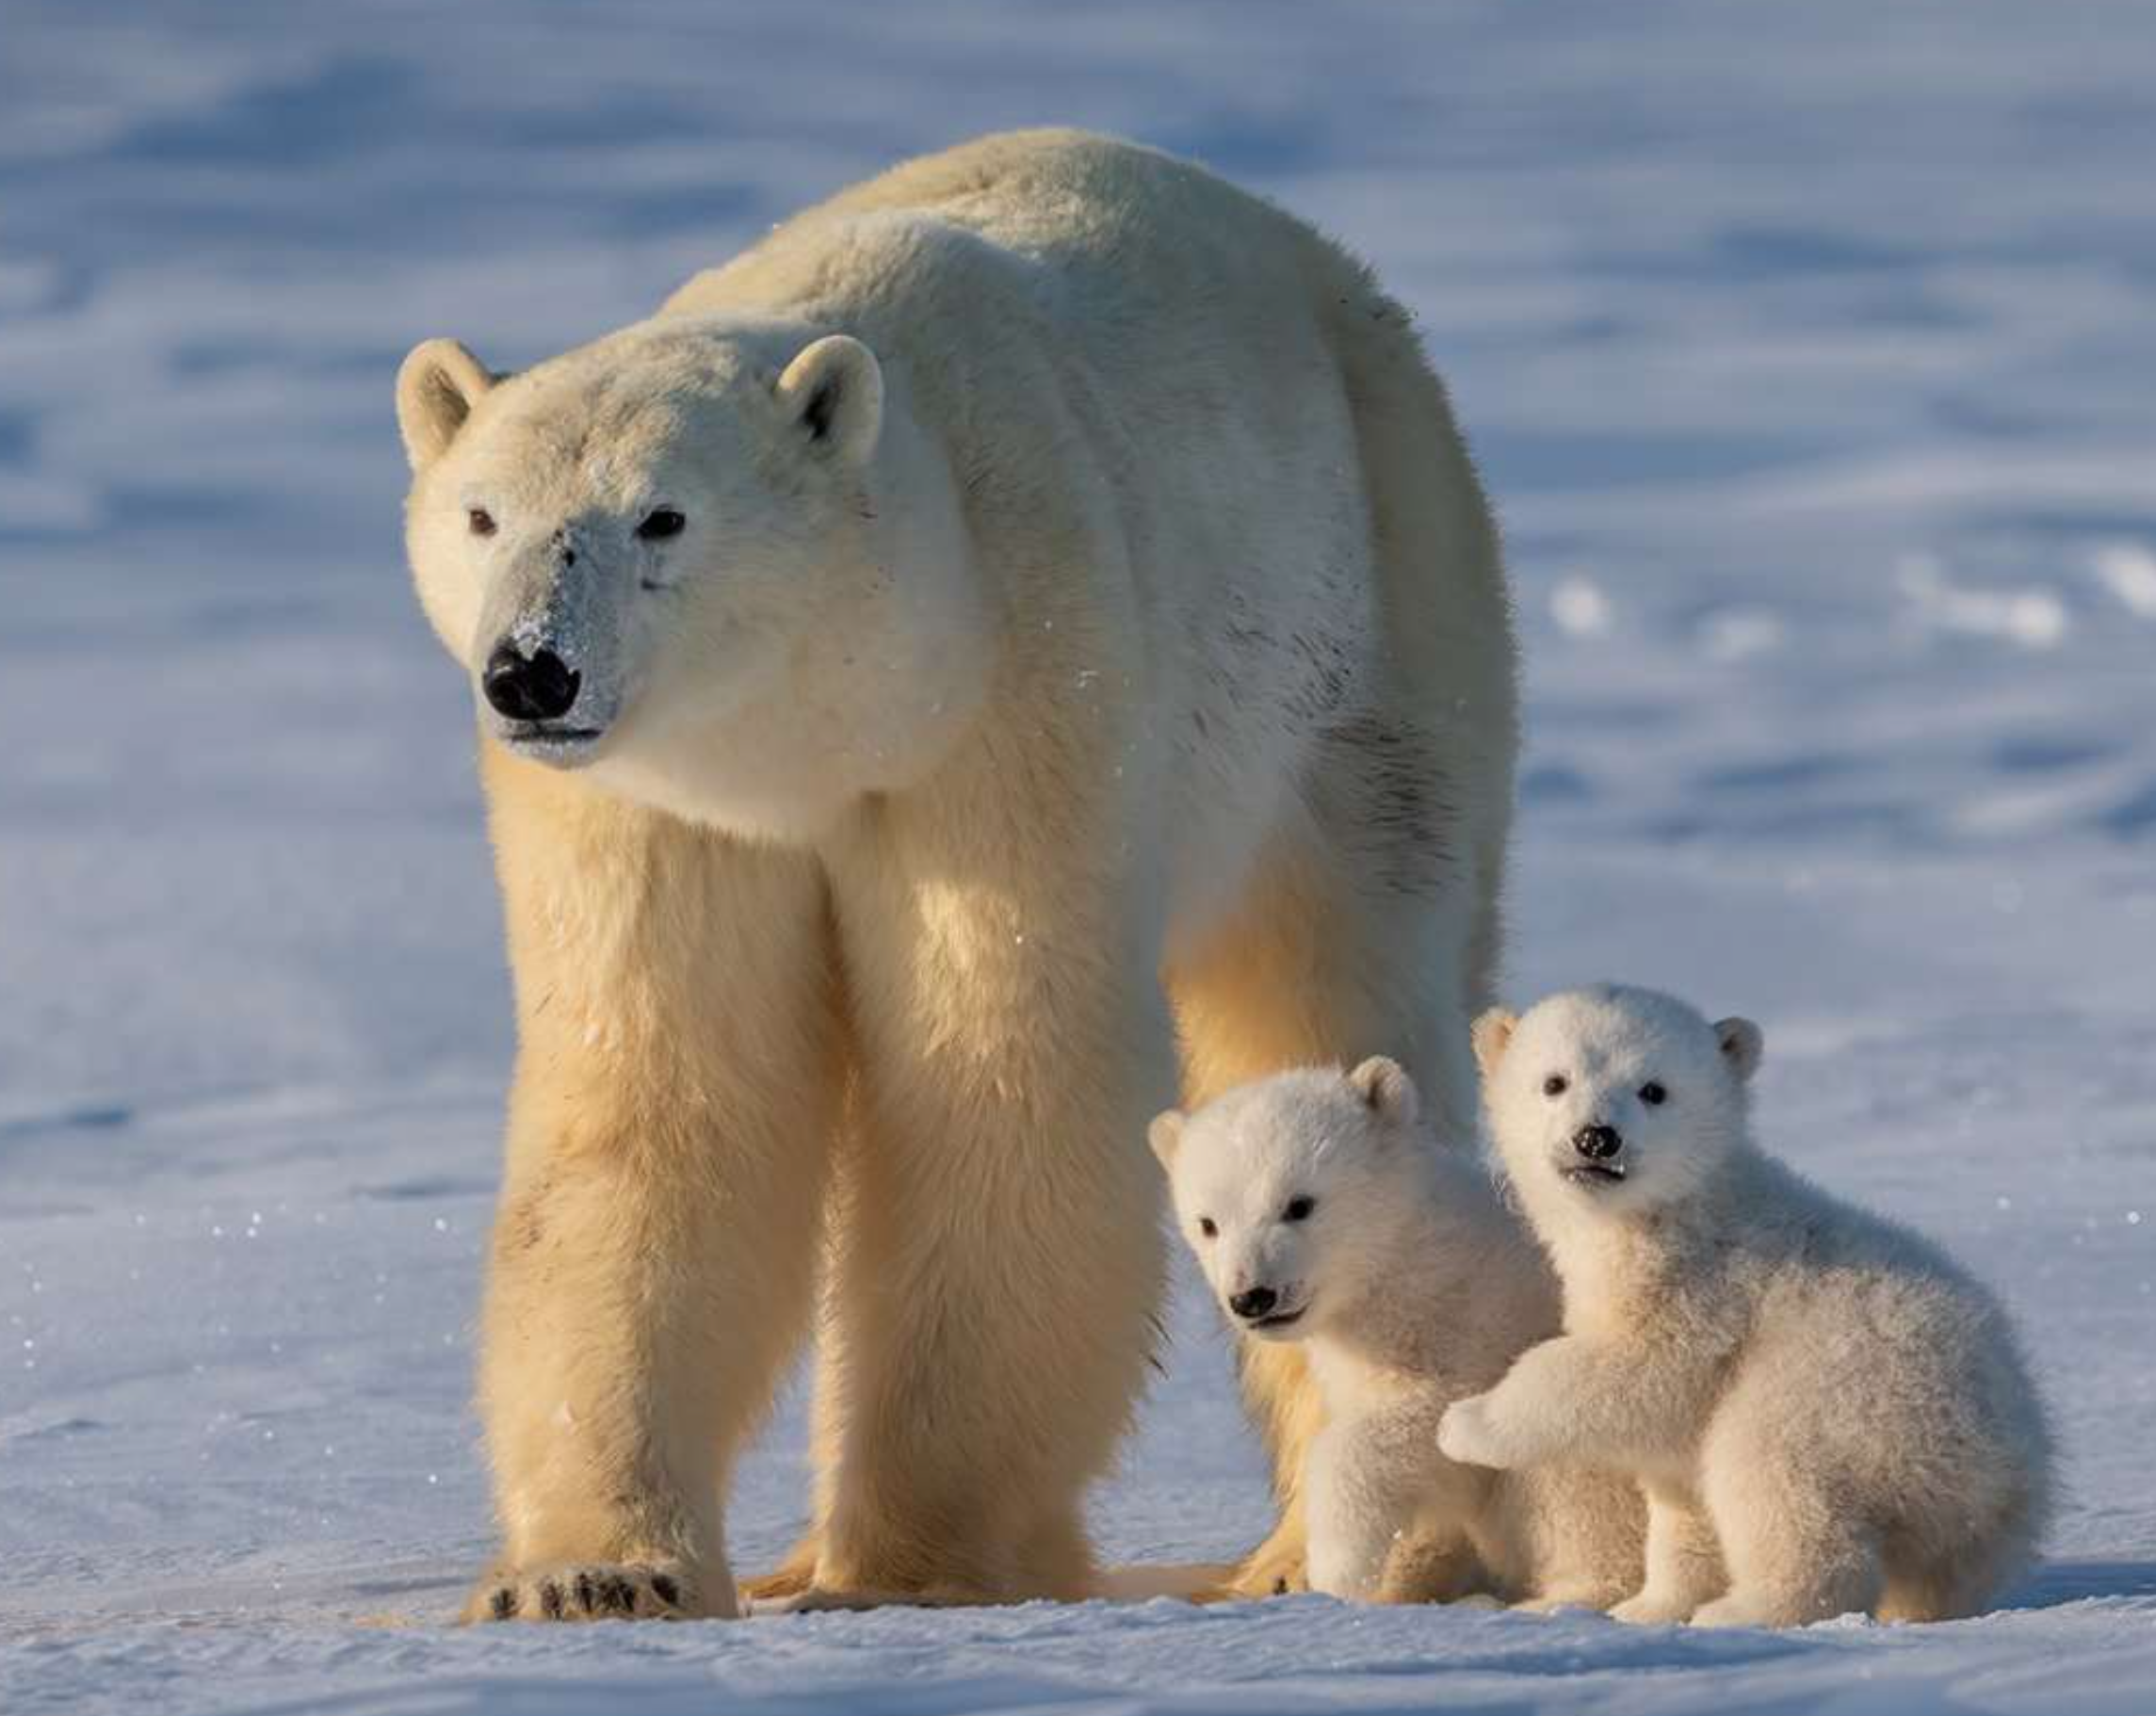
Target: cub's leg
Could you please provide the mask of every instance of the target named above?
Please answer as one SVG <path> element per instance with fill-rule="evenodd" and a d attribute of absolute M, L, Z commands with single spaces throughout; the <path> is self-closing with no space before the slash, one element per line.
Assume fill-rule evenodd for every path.
<path fill-rule="evenodd" d="M 1787 1429 L 1787 1405 L 1741 1394 L 1716 1424 L 1703 1456 L 1702 1499 L 1713 1521 L 1727 1566 L 1728 1590 L 1691 1616 L 1695 1626 L 1795 1627 L 1878 1606 L 1884 1580 L 1878 1539 L 1867 1522 L 1851 1511 L 1857 1498 L 1816 1467 L 1805 1437 Z"/>
<path fill-rule="evenodd" d="M 1457 1465 L 1434 1453 L 1429 1415 L 1377 1413 L 1327 1424 L 1311 1442 L 1305 1476 L 1309 1588 L 1354 1601 L 1372 1601 L 1386 1594 L 1389 1565 L 1416 1535 L 1457 1543 L 1481 1510 L 1489 1489 L 1490 1474 Z"/>
<path fill-rule="evenodd" d="M 745 848 L 600 797 L 531 765 L 489 753 L 487 775 L 516 984 L 521 1045 L 510 1116 L 507 1167 L 485 1293 L 479 1395 L 505 1547 L 465 1609 L 469 1619 L 583 1619 L 617 1615 L 735 1613 L 721 1501 L 732 1456 L 754 1427 L 805 1322 L 835 1074 L 824 886 L 810 861 Z"/>
<path fill-rule="evenodd" d="M 1645 1484 L 1647 1505 L 1645 1584 L 1638 1594 L 1609 1611 L 1614 1619 L 1634 1624 L 1674 1624 L 1688 1620 L 1698 1607 L 1726 1588 L 1727 1578 L 1712 1520 L 1694 1497 L 1685 1489 L 1659 1481 Z"/>
<path fill-rule="evenodd" d="M 1619 1468 L 1659 1464 L 1694 1440 L 1704 1405 L 1701 1398 L 1711 1368 L 1661 1359 L 1650 1351 L 1620 1348 L 1563 1335 L 1538 1343 L 1520 1355 L 1499 1384 L 1482 1395 L 1456 1401 L 1446 1412 L 1439 1430 L 1439 1444 L 1450 1458 L 1507 1471 L 1586 1458 Z"/>
<path fill-rule="evenodd" d="M 1413 830 L 1365 804 L 1355 823 L 1354 774 L 1342 765 L 1312 827 L 1278 843 L 1231 915 L 1193 946 L 1174 951 L 1166 975 L 1183 1050 L 1185 1103 L 1194 1108 L 1239 1084 L 1293 1066 L 1358 1060 L 1376 1052 L 1397 1055 L 1416 1077 L 1440 1137 L 1472 1140 L 1476 1086 L 1467 1056 L 1467 1020 L 1480 996 L 1467 991 L 1468 948 L 1485 910 L 1470 876 L 1455 878 L 1436 850 L 1397 854 L 1397 867 L 1375 861 L 1382 838 L 1406 838 Z M 1228 1595 L 1259 1598 L 1305 1587 L 1303 1473 L 1309 1446 L 1325 1418 L 1301 1344 L 1242 1340 L 1238 1369 L 1246 1405 L 1271 1453 L 1281 1514 L 1273 1533 L 1227 1577 Z M 1438 1560 L 1450 1565 L 1451 1546 L 1433 1546 Z"/>
<path fill-rule="evenodd" d="M 828 1454 L 813 1582 L 790 1607 L 1083 1597 L 1095 1582 L 1079 1507 L 1127 1429 L 1155 1345 L 1164 1257 L 1158 1170 L 1143 1143 L 1145 1124 L 1173 1093 L 1170 1036 L 1154 970 L 1155 931 L 1125 916 L 1118 880 L 1071 818 L 1014 814 L 1006 784 L 960 808 L 886 804 L 832 856 L 858 1074 L 854 1120 L 833 1223 L 818 1403 Z"/>
<path fill-rule="evenodd" d="M 1635 1481 L 1606 1470 L 1554 1465 L 1505 1475 L 1499 1488 L 1513 1503 L 1518 1537 L 1529 1548 L 1530 1580 L 1535 1595 L 1519 1606 L 1543 1612 L 1570 1606 L 1606 1610 L 1640 1589 L 1644 1579 L 1645 1503 Z"/>

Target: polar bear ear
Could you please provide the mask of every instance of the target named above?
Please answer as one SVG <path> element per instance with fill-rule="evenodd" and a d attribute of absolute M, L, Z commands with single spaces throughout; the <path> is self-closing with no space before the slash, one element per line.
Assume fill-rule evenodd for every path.
<path fill-rule="evenodd" d="M 1171 1173 L 1181 1140 L 1187 1116 L 1179 1110 L 1170 1109 L 1161 1113 L 1151 1122 L 1148 1130 L 1148 1143 L 1163 1169 Z"/>
<path fill-rule="evenodd" d="M 1418 1095 L 1411 1077 L 1398 1062 L 1386 1057 L 1379 1056 L 1365 1060 L 1348 1075 L 1349 1080 L 1370 1109 L 1400 1125 L 1413 1125 L 1418 1109 Z"/>
<path fill-rule="evenodd" d="M 856 464 L 865 463 L 875 449 L 882 423 L 883 392 L 880 364 L 867 346 L 846 335 L 834 334 L 814 342 L 793 359 L 776 383 L 776 398 L 812 442 Z"/>
<path fill-rule="evenodd" d="M 446 451 L 479 398 L 492 389 L 498 378 L 489 371 L 467 348 L 453 339 L 438 338 L 423 342 L 407 356 L 398 372 L 395 393 L 399 427 L 410 464 L 416 472 Z"/>
<path fill-rule="evenodd" d="M 1494 1008 L 1486 1011 L 1475 1020 L 1471 1032 L 1471 1040 L 1477 1063 L 1485 1078 L 1493 1078 L 1518 1024 L 1516 1015 L 1501 1008 Z"/>
<path fill-rule="evenodd" d="M 1763 1056 L 1763 1033 L 1758 1025 L 1747 1019 L 1734 1016 L 1718 1021 L 1713 1028 L 1721 1052 L 1731 1066 L 1740 1081 L 1747 1081 L 1756 1071 Z"/>

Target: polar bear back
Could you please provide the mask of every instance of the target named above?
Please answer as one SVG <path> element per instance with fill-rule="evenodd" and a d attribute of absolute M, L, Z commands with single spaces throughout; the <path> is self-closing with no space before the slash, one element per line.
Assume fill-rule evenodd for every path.
<path fill-rule="evenodd" d="M 1752 1327 L 1728 1395 L 1760 1402 L 1757 1422 L 1777 1417 L 1813 1444 L 1808 1460 L 1868 1473 L 1883 1496 L 1937 1490 L 1939 1498 L 2022 1488 L 2025 1473 L 2042 1470 L 2049 1435 L 2015 1331 L 1997 1299 L 1941 1249 L 1912 1230 L 1836 1198 L 1777 1161 L 1757 1156 L 1748 1163 L 1750 1231 L 1742 1237 Z M 2028 1497 L 2032 1514 L 2043 1514 L 2043 1497 Z"/>
<path fill-rule="evenodd" d="M 1443 850 L 1453 827 L 1503 827 L 1499 790 L 1514 722 L 1509 626 L 1496 539 L 1467 453 L 1405 314 L 1357 262 L 1300 220 L 1200 170 L 1153 151 L 1073 131 L 995 136 L 891 170 L 788 220 L 745 254 L 692 279 L 666 303 L 660 317 L 783 317 L 852 333 L 877 351 L 946 441 L 979 549 L 995 567 L 1008 612 L 1102 641 L 1070 674 L 1070 689 L 1139 706 L 1129 766 L 1176 816 L 1167 918 L 1191 941 L 1240 883 L 1259 850 L 1316 819 L 1376 845 L 1393 886 L 1426 890 L 1432 864 L 1480 865 L 1486 855 Z M 1466 749 L 1438 728 L 1494 735 Z"/>

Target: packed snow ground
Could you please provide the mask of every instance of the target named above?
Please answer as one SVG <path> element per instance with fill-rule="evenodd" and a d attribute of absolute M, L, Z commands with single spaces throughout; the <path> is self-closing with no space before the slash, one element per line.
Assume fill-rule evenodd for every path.
<path fill-rule="evenodd" d="M 2156 419 L 2154 10 L 2128 4 L 1440 7 L 979 3 L 419 7 L 8 0 L 0 31 L 0 1710 L 946 1711 L 1480 1709 L 2145 1712 L 2156 1708 Z M 390 375 L 415 338 L 446 332 L 513 365 L 628 318 L 797 203 L 892 158 L 1004 123 L 1085 122 L 1192 152 L 1316 218 L 1364 250 L 1420 316 L 1507 517 L 1531 664 L 1531 727 L 1513 903 L 1515 994 L 1602 975 L 1661 982 L 1766 1024 L 1765 1130 L 1796 1163 L 1952 1243 L 2018 1308 L 2062 1425 L 2068 1495 L 2045 1562 L 1992 1616 L 1947 1627 L 1710 1635 L 1477 1612 L 1354 1611 L 1316 1597 L 1200 1611 L 1172 1602 L 574 1630 L 444 1627 L 489 1537 L 466 1378 L 509 1036 L 463 688 L 421 624 L 400 566 Z M 1257 1536 L 1269 1512 L 1210 1314 L 1185 1290 L 1168 1374 L 1096 1518 L 1120 1562 L 1223 1557 Z M 732 1516 L 742 1568 L 769 1563 L 800 1521 L 802 1433 L 790 1406 L 741 1474 Z"/>

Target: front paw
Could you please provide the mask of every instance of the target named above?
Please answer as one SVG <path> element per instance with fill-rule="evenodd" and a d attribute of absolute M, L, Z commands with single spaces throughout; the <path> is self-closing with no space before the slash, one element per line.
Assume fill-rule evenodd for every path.
<path fill-rule="evenodd" d="M 1609 1611 L 1612 1618 L 1627 1625 L 1672 1626 L 1686 1622 L 1692 1615 L 1694 1606 L 1687 1599 L 1649 1590 L 1644 1590 L 1637 1595 L 1613 1607 Z"/>
<path fill-rule="evenodd" d="M 1488 1395 L 1455 1401 L 1447 1408 L 1438 1429 L 1438 1446 L 1443 1454 L 1455 1463 L 1502 1470 L 1513 1465 L 1512 1452 L 1488 1407 Z"/>
<path fill-rule="evenodd" d="M 513 1620 L 578 1622 L 619 1619 L 680 1619 L 706 1616 L 732 1618 L 737 1612 L 729 1582 L 721 1593 L 705 1594 L 698 1581 L 677 1566 L 647 1563 L 587 1562 L 493 1568 L 475 1587 L 461 1616 L 465 1623 Z"/>

